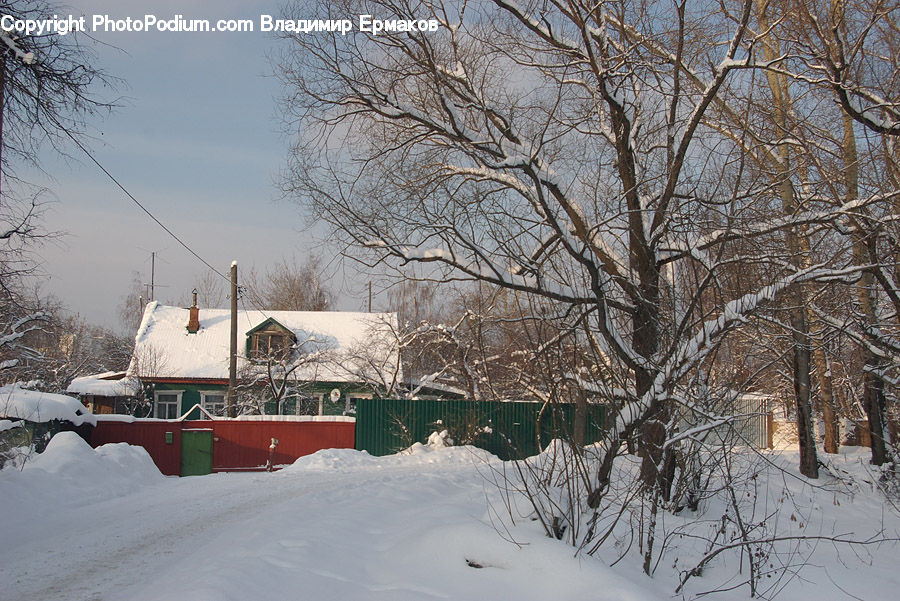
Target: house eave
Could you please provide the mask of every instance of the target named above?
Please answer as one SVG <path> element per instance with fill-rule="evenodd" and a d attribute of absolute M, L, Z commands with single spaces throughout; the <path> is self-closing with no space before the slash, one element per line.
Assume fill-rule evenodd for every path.
<path fill-rule="evenodd" d="M 226 378 L 197 378 L 175 377 L 153 377 L 151 378 L 142 378 L 143 382 L 158 384 L 194 384 L 217 385 L 227 386 L 230 381 Z"/>

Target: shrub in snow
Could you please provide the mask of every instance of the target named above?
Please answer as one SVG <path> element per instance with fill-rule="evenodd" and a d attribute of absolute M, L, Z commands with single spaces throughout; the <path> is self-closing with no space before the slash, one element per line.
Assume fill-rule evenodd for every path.
<path fill-rule="evenodd" d="M 20 469 L 33 450 L 32 441 L 32 433 L 26 426 L 25 421 L 0 420 L 0 469 Z"/>
<path fill-rule="evenodd" d="M 416 442 L 401 452 L 404 454 L 414 454 L 425 451 L 431 451 L 439 449 L 449 448 L 454 446 L 454 441 L 450 436 L 448 430 L 444 429 L 439 432 L 432 432 L 428 437 L 426 443 Z"/>
<path fill-rule="evenodd" d="M 449 447 L 454 445 L 454 440 L 449 436 L 449 431 L 445 429 L 439 432 L 432 432 L 427 439 L 427 445 L 434 448 L 440 448 Z"/>
<path fill-rule="evenodd" d="M 599 463 L 608 455 L 594 446 L 580 447 L 564 440 L 554 440 L 539 455 L 492 470 L 501 491 L 503 506 L 494 508 L 507 516 L 511 528 L 537 524 L 548 536 L 566 541 L 582 553 L 595 554 L 608 563 L 617 563 L 626 556 L 643 562 L 643 571 L 671 581 L 673 591 L 689 598 L 701 591 L 729 590 L 743 585 L 752 597 L 772 598 L 801 567 L 821 563 L 827 553 L 866 558 L 869 553 L 897 553 L 895 533 L 900 529 L 900 510 L 885 513 L 892 491 L 884 467 L 870 466 L 864 450 L 842 452 L 821 466 L 831 478 L 817 486 L 811 485 L 795 469 L 797 451 L 787 450 L 760 453 L 750 448 L 735 450 L 726 439 L 699 445 L 696 440 L 684 447 L 674 469 L 677 484 L 667 504 L 639 487 L 641 459 L 633 455 L 616 454 L 604 495 L 593 508 L 587 501 Z M 866 519 L 873 508 L 883 521 Z M 884 543 L 884 551 L 869 545 L 874 541 Z"/>

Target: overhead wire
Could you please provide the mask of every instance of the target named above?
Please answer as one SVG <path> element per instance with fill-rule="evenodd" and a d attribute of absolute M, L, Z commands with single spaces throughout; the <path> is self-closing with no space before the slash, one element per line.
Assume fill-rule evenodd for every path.
<path fill-rule="evenodd" d="M 145 213 L 184 248 L 210 270 L 230 284 L 231 278 L 219 271 L 195 251 L 139 201 L 109 170 L 105 168 L 89 150 L 51 115 L 51 119 L 91 160 L 108 178 L 112 181 Z M 256 302 L 257 296 L 254 291 L 246 295 L 254 306 L 267 318 L 265 309 Z M 238 298 L 244 305 L 245 313 L 247 310 L 243 301 L 245 297 L 241 290 L 251 291 L 253 287 L 242 283 L 238 288 Z"/>
<path fill-rule="evenodd" d="M 45 109 L 44 113 L 105 175 L 138 207 L 181 246 L 213 273 L 230 283 L 231 278 L 215 268 L 159 219 L 124 186 L 94 155 L 88 148 L 69 131 L 50 111 Z M 23 90 L 34 99 L 37 105 L 38 109 L 43 108 L 39 98 L 29 90 Z M 244 285 L 238 287 L 238 298 L 242 300 L 241 288 L 250 291 L 252 287 Z M 252 304 L 256 305 L 256 294 L 250 293 L 249 297 Z M 264 309 L 259 307 L 260 311 L 265 315 Z M 14 51 L 18 48 L 13 46 Z"/>
<path fill-rule="evenodd" d="M 186 250 L 204 265 L 214 273 L 229 282 L 230 278 L 216 269 L 185 242 L 150 211 L 107 169 L 96 158 L 71 132 L 59 123 L 52 114 L 47 113 L 51 119 L 113 183 L 148 216 Z"/>

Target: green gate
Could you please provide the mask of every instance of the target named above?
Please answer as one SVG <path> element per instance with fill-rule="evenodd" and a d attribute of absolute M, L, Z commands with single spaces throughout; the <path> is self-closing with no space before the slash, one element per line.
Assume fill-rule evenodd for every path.
<path fill-rule="evenodd" d="M 515 459 L 535 455 L 554 438 L 571 438 L 574 432 L 575 406 L 566 404 L 547 405 L 530 402 L 503 402 L 448 400 L 364 399 L 358 401 L 356 417 L 356 448 L 379 456 L 395 453 L 417 442 L 424 443 L 432 432 L 447 429 L 456 444 L 470 444 L 487 450 L 503 459 Z M 591 403 L 586 414 L 584 439 L 587 444 L 601 439 L 604 425 L 604 406 Z"/>
<path fill-rule="evenodd" d="M 210 474 L 212 471 L 213 429 L 187 429 L 182 431 L 181 438 L 181 476 L 202 475 Z"/>

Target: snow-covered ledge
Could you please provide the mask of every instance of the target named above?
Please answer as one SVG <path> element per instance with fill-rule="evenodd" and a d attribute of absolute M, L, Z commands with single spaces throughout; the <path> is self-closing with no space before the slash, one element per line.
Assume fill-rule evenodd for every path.
<path fill-rule="evenodd" d="M 48 393 L 25 389 L 16 385 L 0 386 L 0 417 L 25 420 L 32 422 L 46 422 L 54 420 L 60 420 L 67 421 L 77 426 L 87 423 L 96 426 L 96 417 L 77 399 L 65 395 Z"/>

